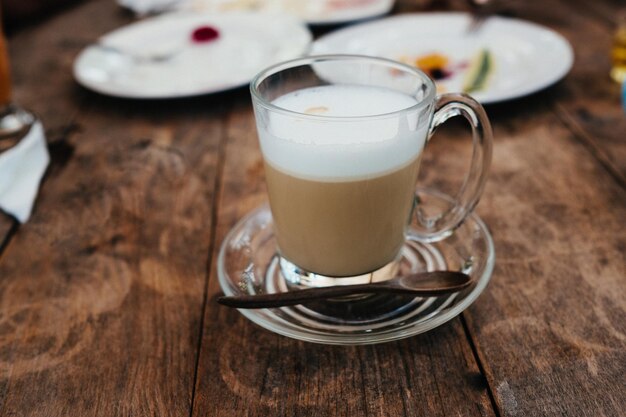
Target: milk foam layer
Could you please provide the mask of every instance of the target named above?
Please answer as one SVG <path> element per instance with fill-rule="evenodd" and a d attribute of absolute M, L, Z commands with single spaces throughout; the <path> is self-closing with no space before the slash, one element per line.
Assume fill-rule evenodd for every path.
<path fill-rule="evenodd" d="M 323 117 L 300 117 L 296 115 L 257 109 L 257 118 L 261 147 L 265 159 L 276 168 L 295 176 L 312 179 L 333 180 L 345 180 L 382 174 L 400 168 L 413 161 L 420 155 L 427 136 L 430 110 L 428 106 L 423 106 L 393 115 L 368 118 L 361 117 L 381 115 L 409 108 L 417 104 L 417 100 L 411 96 L 392 90 L 383 88 L 351 85 L 330 85 L 299 90 L 274 99 L 273 104 L 281 108 L 300 113 L 309 112 Z"/>

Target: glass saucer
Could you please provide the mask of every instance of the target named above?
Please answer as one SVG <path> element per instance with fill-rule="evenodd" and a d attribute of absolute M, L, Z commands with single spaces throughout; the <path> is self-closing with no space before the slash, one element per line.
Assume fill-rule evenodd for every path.
<path fill-rule="evenodd" d="M 324 301 L 290 307 L 251 310 L 241 309 L 243 315 L 260 326 L 279 334 L 310 342 L 343 345 L 373 344 L 405 338 L 433 329 L 458 315 L 477 298 L 489 282 L 495 261 L 495 254 L 492 238 L 486 226 L 476 214 L 472 214 L 452 235 L 441 241 L 428 243 L 420 242 L 409 227 L 400 258 L 400 274 L 446 269 L 462 271 L 471 275 L 475 283 L 468 289 L 458 293 L 437 297 L 412 297 L 393 295 L 375 295 Z M 281 275 L 270 211 L 268 205 L 263 205 L 250 213 L 233 228 L 223 242 L 218 259 L 218 276 L 221 287 L 225 295 L 235 295 L 284 292 L 288 290 L 287 284 Z M 452 204 L 452 198 L 438 192 L 424 189 L 418 191 L 421 215 L 440 213 Z"/>

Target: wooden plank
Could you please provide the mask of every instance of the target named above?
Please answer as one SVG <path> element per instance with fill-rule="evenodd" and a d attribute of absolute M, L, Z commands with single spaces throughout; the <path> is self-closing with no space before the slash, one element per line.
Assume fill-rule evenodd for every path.
<path fill-rule="evenodd" d="M 4 250 L 8 244 L 11 237 L 10 235 L 13 228 L 15 227 L 16 221 L 11 218 L 3 213 L 0 213 L 0 258 Z"/>
<path fill-rule="evenodd" d="M 612 28 L 616 24 L 619 17 L 619 12 L 624 6 L 622 0 L 600 0 L 592 2 L 587 2 L 583 0 L 574 0 L 568 3 L 580 12 L 596 20 L 601 20 L 609 25 L 606 27 Z"/>
<path fill-rule="evenodd" d="M 554 117 L 544 114 L 535 114 L 530 121 L 514 122 L 514 132 L 506 133 L 501 128 L 494 156 L 494 169 L 485 198 L 478 210 L 494 232 L 498 259 L 492 284 L 480 302 L 475 304 L 466 317 L 502 415 L 525 415 L 618 416 L 626 407 L 623 393 L 626 388 L 623 376 L 626 372 L 626 300 L 623 296 L 626 290 L 625 247 L 626 198 L 621 188 Z"/>
<path fill-rule="evenodd" d="M 568 126 L 613 175 L 626 187 L 626 143 L 625 139 L 626 119 L 621 102 L 621 86 L 609 77 L 611 66 L 611 46 L 615 29 L 615 25 L 606 20 L 608 2 L 582 2 L 574 9 L 569 1 L 557 1 L 553 8 L 562 10 L 567 19 L 566 24 L 559 23 L 556 27 L 574 46 L 576 58 L 575 64 L 566 82 L 561 84 L 555 101 L 556 112 L 564 123 Z M 613 16 L 617 15 L 618 7 L 613 7 Z"/>
<path fill-rule="evenodd" d="M 492 173 L 486 192 L 478 211 L 492 229 L 495 240 L 497 259 L 493 281 L 486 292 L 465 316 L 501 415 L 584 416 L 618 416 L 626 408 L 624 375 L 626 371 L 626 290 L 625 248 L 626 244 L 626 196 L 619 184 L 550 110 L 550 100 L 546 100 L 547 93 L 503 106 L 491 113 L 497 135 Z"/>
<path fill-rule="evenodd" d="M 496 266 L 491 283 L 483 295 L 463 315 L 501 416 L 619 416 L 626 407 L 624 375 L 626 371 L 626 241 L 626 195 L 620 185 L 551 110 L 550 91 L 538 95 L 489 109 L 496 134 L 492 172 L 483 198 L 477 210 L 493 233 L 496 250 Z M 470 152 L 469 144 L 455 137 L 456 125 L 441 137 L 435 137 L 425 154 L 422 171 L 422 182 L 448 190 L 456 188 Z"/>
<path fill-rule="evenodd" d="M 125 22 L 109 0 L 88 3 L 51 21 L 36 30 L 26 31 L 11 39 L 17 98 L 42 116 L 51 142 L 54 162 L 41 189 L 35 213 L 28 223 L 20 227 L 0 260 L 0 415 L 61 416 L 163 415 L 188 416 L 190 411 L 208 259 L 210 253 L 214 191 L 218 146 L 223 137 L 220 98 L 156 102 L 125 101 L 100 97 L 75 87 L 70 78 L 71 61 L 83 42 L 100 35 L 104 26 L 112 27 Z"/>
<path fill-rule="evenodd" d="M 73 142 L 77 156 L 71 160 L 56 181 L 50 181 L 42 191 L 39 210 L 29 223 L 21 228 L 3 255 L 0 265 L 3 328 L 0 373 L 4 392 L 2 412 L 8 416 L 13 414 L 52 416 L 135 414 L 188 415 L 195 364 L 211 223 L 211 203 L 215 158 L 207 153 L 220 135 L 219 127 L 205 122 L 199 129 L 183 130 L 184 119 L 161 127 L 139 126 L 132 135 L 119 128 L 107 130 L 107 124 L 124 121 L 111 115 L 100 122 L 89 120 L 90 128 Z M 121 140 L 105 149 L 86 139 L 92 134 L 101 144 L 118 134 Z"/>
<path fill-rule="evenodd" d="M 496 136 L 492 174 L 478 211 L 491 229 L 495 239 L 497 259 L 493 280 L 483 296 L 463 315 L 500 414 L 504 416 L 619 416 L 626 407 L 626 383 L 623 376 L 626 372 L 626 260 L 626 197 L 623 187 L 623 115 L 608 76 L 608 49 L 610 29 L 598 20 L 589 20 L 570 4 L 547 2 L 515 2 L 515 15 L 553 27 L 573 42 L 577 58 L 576 66 L 566 80 L 553 88 L 523 99 L 488 108 Z M 423 181 L 448 190 L 454 189 L 465 166 L 463 160 L 454 157 L 440 158 L 446 151 L 448 155 L 469 155 L 469 145 L 454 139 L 454 127 L 446 137 L 434 140 L 424 160 Z M 588 120 L 579 123 L 577 117 L 587 116 Z"/>
<path fill-rule="evenodd" d="M 438 416 L 463 415 L 493 415 L 493 410 L 470 346 L 458 319 L 430 333 L 402 341 L 368 347 L 342 347 L 308 344 L 276 335 L 251 323 L 236 311 L 217 305 L 215 299 L 221 294 L 214 263 L 211 270 L 194 405 L 193 415 L 230 416 L 238 415 L 257 416 L 280 415 L 319 416 L 351 415 Z M 266 199 L 262 164 L 249 99 L 245 96 L 229 120 L 218 213 L 217 242 L 221 243 L 225 235 L 235 222 Z M 219 248 L 215 247 L 214 259 Z"/>
<path fill-rule="evenodd" d="M 475 305 L 466 317 L 502 415 L 525 415 L 618 416 L 626 408 L 624 375 L 626 371 L 626 301 L 623 296 L 626 288 L 625 248 L 626 198 L 623 188 L 626 150 L 622 137 L 626 127 L 615 86 L 608 78 L 608 50 L 610 27 L 563 3 L 549 2 L 543 12 L 521 9 L 519 15 L 553 27 L 570 39 L 575 48 L 576 63 L 571 73 L 546 101 L 555 109 L 557 117 L 530 112 L 531 119 L 507 121 L 500 133 L 494 157 L 494 173 L 489 188 L 491 197 L 479 209 L 495 232 L 498 261 L 493 284 L 484 301 Z M 544 109 L 532 98 L 526 107 Z M 503 196 L 496 191 L 507 188 Z"/>

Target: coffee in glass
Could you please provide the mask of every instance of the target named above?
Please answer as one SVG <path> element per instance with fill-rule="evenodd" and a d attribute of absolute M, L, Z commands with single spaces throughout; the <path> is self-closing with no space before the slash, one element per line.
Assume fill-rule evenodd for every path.
<path fill-rule="evenodd" d="M 446 95 L 439 99 L 441 109 L 435 114 L 436 101 L 434 85 L 428 77 L 416 69 L 385 59 L 356 56 L 321 56 L 300 59 L 271 67 L 257 76 L 251 86 L 260 143 L 265 165 L 265 170 L 282 274 L 290 284 L 314 286 L 368 282 L 389 279 L 395 275 L 395 262 L 400 252 L 415 203 L 415 188 L 421 154 L 434 127 L 455 114 L 465 115 L 474 127 L 476 148 L 470 174 L 458 198 L 458 204 L 433 224 L 424 225 L 424 240 L 442 239 L 460 224 L 476 203 L 483 186 L 490 159 L 491 137 L 488 121 L 479 104 L 464 95 Z"/>

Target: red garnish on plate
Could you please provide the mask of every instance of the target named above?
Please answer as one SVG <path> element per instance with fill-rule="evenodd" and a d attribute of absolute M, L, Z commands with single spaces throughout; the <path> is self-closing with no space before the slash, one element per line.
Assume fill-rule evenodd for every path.
<path fill-rule="evenodd" d="M 198 43 L 203 43 L 213 41 L 219 37 L 219 31 L 213 27 L 207 26 L 202 26 L 195 29 L 192 33 L 192 38 L 193 42 Z"/>

